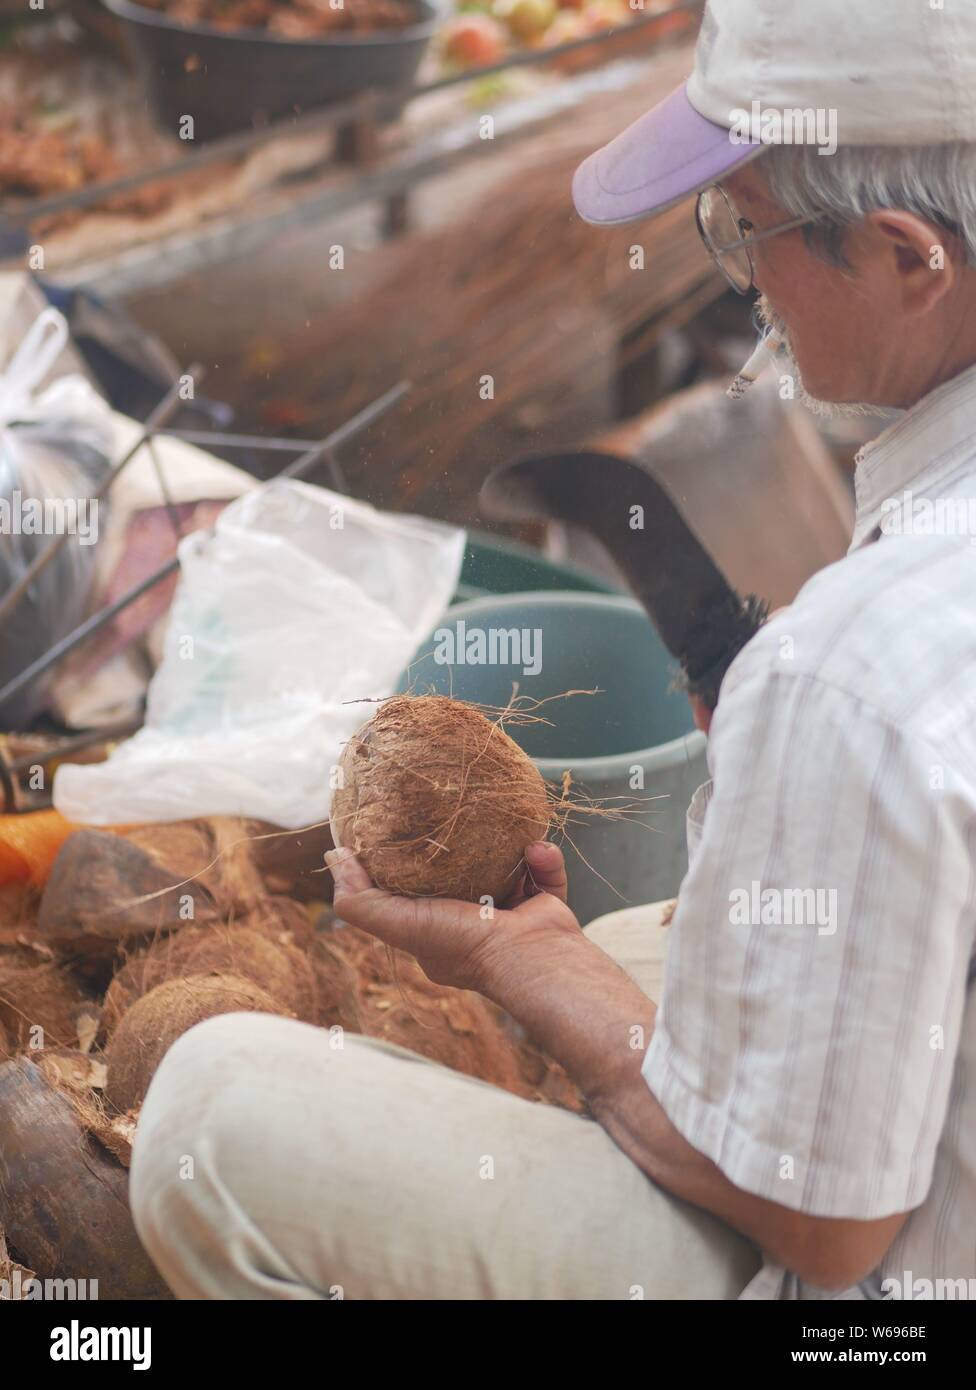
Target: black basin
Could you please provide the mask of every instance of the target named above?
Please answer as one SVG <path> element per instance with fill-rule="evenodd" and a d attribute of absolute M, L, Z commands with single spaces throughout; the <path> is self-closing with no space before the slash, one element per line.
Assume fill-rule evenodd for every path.
<path fill-rule="evenodd" d="M 298 115 L 368 89 L 405 89 L 412 81 L 440 18 L 430 0 L 418 0 L 422 21 L 409 27 L 320 39 L 292 40 L 258 30 L 225 31 L 206 24 L 187 25 L 127 0 L 101 0 L 107 9 L 124 23 L 144 74 L 153 110 L 163 127 L 179 135 L 181 118 L 193 116 L 193 140 L 204 141 L 290 115 Z"/>

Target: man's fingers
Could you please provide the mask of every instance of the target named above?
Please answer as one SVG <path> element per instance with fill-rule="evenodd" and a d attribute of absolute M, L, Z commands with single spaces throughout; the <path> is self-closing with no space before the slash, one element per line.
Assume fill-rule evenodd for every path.
<path fill-rule="evenodd" d="M 349 850 L 343 849 L 327 853 L 326 860 L 335 880 L 334 907 L 336 914 L 342 921 L 371 933 L 389 945 L 417 955 L 435 944 L 434 938 L 446 931 L 453 932 L 482 925 L 479 905 L 446 899 L 412 898 L 392 894 L 374 887 L 362 865 Z"/>
<path fill-rule="evenodd" d="M 374 887 L 366 871 L 352 851 L 347 848 L 338 848 L 325 853 L 325 861 L 333 876 L 336 896 L 342 893 L 353 893 Z"/>
<path fill-rule="evenodd" d="M 525 856 L 527 867 L 526 893 L 543 892 L 559 898 L 563 903 L 568 901 L 568 884 L 564 857 L 558 846 L 546 841 L 533 842 L 525 849 Z"/>

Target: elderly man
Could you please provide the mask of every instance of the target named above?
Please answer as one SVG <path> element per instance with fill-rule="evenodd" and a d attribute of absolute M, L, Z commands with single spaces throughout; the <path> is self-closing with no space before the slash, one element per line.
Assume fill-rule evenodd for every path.
<path fill-rule="evenodd" d="M 782 375 L 815 402 L 907 411 L 857 460 L 857 524 L 848 557 L 815 576 L 739 655 L 725 678 L 709 736 L 711 782 L 697 794 L 688 819 L 692 857 L 674 920 L 661 1007 L 651 999 L 662 931 L 656 909 L 578 930 L 556 847 L 528 845 L 528 895 L 486 920 L 471 904 L 394 898 L 376 889 L 348 851 L 332 856 L 339 916 L 414 954 L 434 980 L 478 990 L 509 1012 L 581 1085 L 594 1120 L 528 1103 L 388 1046 L 352 1037 L 336 1052 L 323 1032 L 275 1018 L 232 1016 L 200 1025 L 172 1047 L 149 1093 L 136 1144 L 131 1184 L 137 1228 L 163 1273 L 180 1296 L 479 1298 L 877 1297 L 976 1287 L 976 1009 L 972 987 L 976 893 L 976 552 L 968 528 L 976 486 L 976 31 L 972 4 L 885 0 L 712 0 L 689 83 L 583 165 L 573 187 L 579 213 L 600 224 L 649 216 L 695 193 L 703 239 L 736 290 L 756 289 L 788 356 Z M 776 143 L 802 129 L 813 145 Z"/>

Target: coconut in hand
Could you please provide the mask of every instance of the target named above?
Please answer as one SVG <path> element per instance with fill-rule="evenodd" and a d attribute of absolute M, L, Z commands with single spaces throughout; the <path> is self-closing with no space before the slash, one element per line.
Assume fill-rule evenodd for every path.
<path fill-rule="evenodd" d="M 434 896 L 500 904 L 520 886 L 526 844 L 544 838 L 553 820 L 551 797 L 534 763 L 500 726 L 472 705 L 444 696 L 402 696 L 390 697 L 348 742 L 339 766 L 339 783 L 332 798 L 331 823 L 334 842 L 353 851 L 375 884 L 386 891 L 411 896 Z"/>

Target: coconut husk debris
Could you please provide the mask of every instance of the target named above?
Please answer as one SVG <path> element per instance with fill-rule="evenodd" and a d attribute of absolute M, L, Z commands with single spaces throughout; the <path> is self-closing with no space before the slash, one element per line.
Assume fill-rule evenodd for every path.
<path fill-rule="evenodd" d="M 281 836 L 286 852 L 280 860 L 273 851 L 278 831 L 258 823 L 225 818 L 113 832 L 78 830 L 63 844 L 45 889 L 0 897 L 0 1229 L 10 1249 L 0 1246 L 0 1269 L 24 1267 L 19 1288 L 35 1270 L 38 1278 L 65 1278 L 81 1270 L 99 1281 L 99 1297 L 162 1298 L 168 1295 L 140 1248 L 126 1203 L 126 1176 L 141 1103 L 156 1069 L 172 1042 L 195 1023 L 227 1011 L 262 1011 L 381 1039 L 526 1098 L 581 1111 L 584 1102 L 566 1075 L 532 1046 L 500 1011 L 478 995 L 430 983 L 414 960 L 337 921 L 328 902 L 330 875 L 312 870 L 308 847 L 332 844 L 319 830 Z M 177 891 L 190 893 L 194 914 L 184 920 L 167 902 Z M 297 901 L 308 897 L 314 884 L 319 901 Z"/>
<path fill-rule="evenodd" d="M 75 1046 L 78 1042 L 80 1022 L 92 1006 L 92 999 L 68 967 L 53 959 L 46 959 L 29 945 L 0 947 L 0 1045 L 8 1054 L 27 1049 L 40 1050 L 47 1046 Z"/>
<path fill-rule="evenodd" d="M 328 953 L 330 978 L 335 978 L 334 961 L 345 963 L 349 985 L 332 1022 L 403 1047 L 526 1098 L 555 1104 L 579 1112 L 586 1109 L 581 1094 L 562 1069 L 542 1054 L 500 1010 L 477 993 L 439 986 L 428 979 L 412 956 L 391 951 L 366 932 L 340 923 L 322 935 L 317 945 L 319 953 Z"/>
<path fill-rule="evenodd" d="M 36 1278 L 35 1272 L 18 1263 L 11 1258 L 3 1230 L 0 1227 L 0 1301 L 26 1301 L 29 1283 Z"/>
<path fill-rule="evenodd" d="M 37 923 L 40 934 L 51 946 L 93 959 L 110 960 L 124 942 L 155 932 L 176 929 L 187 921 L 218 920 L 218 907 L 211 893 L 201 881 L 185 885 L 141 846 L 111 832 L 83 829 L 72 834 L 60 849 L 44 891 Z"/>

